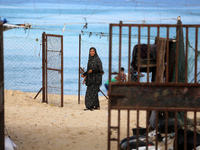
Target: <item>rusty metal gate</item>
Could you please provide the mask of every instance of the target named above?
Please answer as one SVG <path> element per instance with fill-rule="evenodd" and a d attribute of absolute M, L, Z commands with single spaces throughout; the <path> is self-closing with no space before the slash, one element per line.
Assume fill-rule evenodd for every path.
<path fill-rule="evenodd" d="M 0 22 L 0 149 L 4 150 L 5 149 L 4 142 L 4 57 L 3 53 L 4 55 L 3 50 L 3 24 L 4 23 Z"/>
<path fill-rule="evenodd" d="M 109 96 L 108 119 L 108 149 L 138 149 L 142 147 L 145 149 L 194 149 L 200 145 L 200 126 L 199 122 L 200 112 L 200 91 L 199 76 L 200 72 L 198 56 L 200 52 L 198 51 L 199 35 L 199 29 L 200 25 L 183 25 L 179 17 L 176 24 L 124 24 L 121 22 L 118 24 L 110 24 L 109 61 Z M 120 68 L 126 66 L 128 71 L 128 77 L 126 82 L 111 82 L 112 76 L 121 76 L 120 72 Z M 121 49 L 124 39 L 121 37 L 125 35 L 128 42 L 128 53 L 124 53 L 125 49 Z M 119 40 L 119 49 L 113 49 L 112 44 L 114 40 Z M 153 124 L 151 119 L 154 117 Z M 119 34 L 116 38 L 114 35 Z"/>
<path fill-rule="evenodd" d="M 63 36 L 61 35 L 44 34 L 46 33 L 44 32 L 42 38 L 43 36 L 43 57 L 42 61 L 43 71 L 43 83 L 42 90 L 43 92 L 42 101 L 50 104 L 51 105 L 59 106 L 63 107 Z"/>

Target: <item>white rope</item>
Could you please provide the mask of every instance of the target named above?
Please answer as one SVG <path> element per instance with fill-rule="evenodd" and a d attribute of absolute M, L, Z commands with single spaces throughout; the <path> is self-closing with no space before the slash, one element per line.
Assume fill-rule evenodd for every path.
<path fill-rule="evenodd" d="M 165 18 L 161 19 L 154 19 L 140 20 L 125 20 L 121 22 L 142 22 L 143 23 L 148 21 L 152 21 L 167 20 L 177 20 L 177 18 Z M 86 23 L 64 23 L 60 24 L 47 24 L 33 25 L 31 26 L 50 26 L 65 25 L 78 25 L 83 24 L 83 25 Z M 109 24 L 114 22 L 88 22 L 88 24 Z"/>

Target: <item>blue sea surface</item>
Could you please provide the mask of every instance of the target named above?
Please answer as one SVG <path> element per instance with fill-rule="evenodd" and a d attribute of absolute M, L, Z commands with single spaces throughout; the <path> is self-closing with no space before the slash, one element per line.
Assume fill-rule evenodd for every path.
<path fill-rule="evenodd" d="M 11 6 L 11 1 L 3 1 L 0 7 L 0 13 L 1 19 L 5 18 L 12 24 L 16 24 L 31 23 L 32 28 L 27 30 L 21 29 L 13 29 L 4 32 L 4 45 L 5 89 L 20 90 L 26 92 L 38 92 L 42 85 L 41 54 L 41 45 L 42 33 L 50 34 L 63 35 L 64 63 L 64 94 L 69 95 L 78 95 L 78 79 L 79 49 L 79 34 L 82 34 L 82 43 L 85 51 L 82 51 L 81 60 L 82 58 L 81 66 L 86 68 L 89 51 L 89 48 L 93 46 L 97 48 L 98 54 L 102 60 L 105 73 L 103 76 L 103 84 L 108 78 L 108 71 L 109 23 L 119 23 L 119 21 L 123 21 L 125 23 L 145 23 L 156 24 L 154 23 L 176 24 L 176 18 L 181 15 L 182 24 L 200 24 L 199 13 L 200 6 L 191 4 L 186 7 L 184 1 L 182 5 L 178 6 L 177 1 L 176 5 L 156 5 L 153 3 L 149 5 L 145 3 L 134 3 L 130 1 L 123 1 L 117 0 L 115 4 L 111 3 L 94 3 L 87 1 L 81 3 L 65 2 L 42 1 L 14 3 Z M 122 64 L 125 68 L 125 72 L 127 73 L 127 60 L 128 52 L 124 50 L 122 53 Z M 24 42 L 35 43 L 34 51 L 30 53 L 25 46 Z M 114 63 L 116 63 L 116 67 L 112 69 L 117 71 L 118 55 L 114 53 L 113 56 Z M 81 94 L 84 95 L 86 89 L 85 85 L 81 85 Z M 153 44 L 156 32 L 152 31 L 152 37 L 151 41 Z M 122 33 L 126 36 L 128 35 L 128 29 L 123 29 Z M 122 41 L 127 48 L 127 37 L 125 37 Z M 118 43 L 119 39 L 117 37 L 113 39 L 113 44 Z M 12 46 L 11 39 L 17 41 L 17 45 Z M 34 72 L 37 76 L 32 79 L 30 72 Z M 112 31 L 117 34 L 120 32 L 117 28 Z M 104 93 L 106 93 L 105 86 L 100 87 Z M 147 29 L 144 28 L 140 34 L 146 33 Z M 161 35 L 166 36 L 166 32 L 161 30 Z M 138 41 L 133 39 L 131 47 Z M 191 37 L 191 44 L 194 43 L 195 38 Z M 191 36 L 194 36 L 194 30 L 190 31 Z M 20 65 L 24 66 L 24 68 L 16 69 Z M 87 28 L 83 28 L 86 22 L 88 23 Z M 146 42 L 146 38 L 140 42 L 144 43 Z M 175 33 L 169 36 L 174 37 Z M 173 0 L 169 2 L 173 4 Z M 119 47 L 112 47 L 117 49 Z M 27 63 L 28 65 L 21 65 Z M 37 41 L 34 39 L 40 39 Z M 143 77 L 141 80 L 145 80 Z"/>

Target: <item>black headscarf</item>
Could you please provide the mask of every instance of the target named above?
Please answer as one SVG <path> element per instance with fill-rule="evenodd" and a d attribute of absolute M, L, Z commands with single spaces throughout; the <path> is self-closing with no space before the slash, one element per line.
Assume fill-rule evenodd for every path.
<path fill-rule="evenodd" d="M 96 51 L 96 48 L 92 47 L 91 47 L 89 51 L 90 52 L 91 49 L 94 49 L 95 53 L 96 54 L 94 56 L 91 56 L 89 52 L 89 56 L 87 67 L 87 72 L 92 69 L 92 73 L 87 73 L 86 82 L 86 84 L 87 86 L 91 84 L 97 84 L 102 85 L 102 76 L 103 70 L 102 63 Z"/>

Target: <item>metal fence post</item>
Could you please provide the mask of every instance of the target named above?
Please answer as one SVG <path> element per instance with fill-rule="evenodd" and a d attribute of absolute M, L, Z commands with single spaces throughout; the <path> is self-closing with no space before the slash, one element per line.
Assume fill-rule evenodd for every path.
<path fill-rule="evenodd" d="M 42 93 L 42 102 L 46 102 L 45 94 L 46 96 L 45 92 L 46 94 L 45 81 L 46 81 L 45 78 L 45 59 L 46 61 L 45 56 L 45 32 L 43 32 L 42 37 L 42 90 L 43 88 Z"/>
<path fill-rule="evenodd" d="M 78 104 L 80 104 L 80 83 L 81 85 L 80 80 L 80 69 L 81 65 L 80 67 L 81 63 L 81 34 L 79 34 L 79 67 L 78 80 L 79 84 L 78 82 Z"/>
<path fill-rule="evenodd" d="M 4 23 L 0 22 L 0 149 L 3 150 L 5 149 L 4 142 L 5 144 L 4 135 L 4 63 L 3 42 L 3 24 Z"/>

